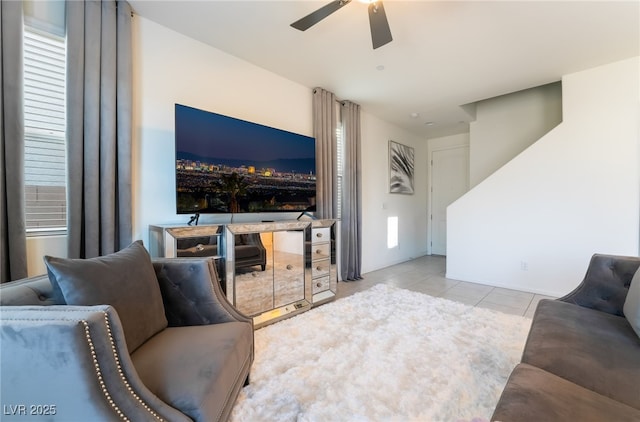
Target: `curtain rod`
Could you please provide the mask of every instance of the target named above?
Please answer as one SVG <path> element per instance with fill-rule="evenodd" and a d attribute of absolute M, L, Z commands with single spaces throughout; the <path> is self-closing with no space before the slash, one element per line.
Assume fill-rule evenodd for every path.
<path fill-rule="evenodd" d="M 335 101 L 340 104 L 343 105 L 345 105 L 345 102 L 348 100 L 340 100 L 336 98 Z M 318 89 L 323 89 L 318 87 L 317 87 L 312 90 L 312 91 L 314 94 L 316 93 Z"/>

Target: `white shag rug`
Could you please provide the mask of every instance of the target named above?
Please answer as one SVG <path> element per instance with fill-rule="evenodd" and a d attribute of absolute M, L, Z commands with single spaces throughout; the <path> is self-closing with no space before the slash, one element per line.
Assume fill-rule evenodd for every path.
<path fill-rule="evenodd" d="M 243 389 L 234 407 L 231 420 L 235 422 L 283 421 L 451 421 L 489 420 L 510 372 L 520 360 L 531 319 L 468 306 L 460 303 L 381 284 L 367 290 L 319 307 L 297 316 L 255 331 L 255 358 L 250 377 L 250 385 Z"/>

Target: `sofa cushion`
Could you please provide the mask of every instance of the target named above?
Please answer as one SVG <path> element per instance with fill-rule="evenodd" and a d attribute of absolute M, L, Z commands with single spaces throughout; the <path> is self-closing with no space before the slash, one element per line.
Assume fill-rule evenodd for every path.
<path fill-rule="evenodd" d="M 640 336 L 640 270 L 637 270 L 634 276 L 629 287 L 629 291 L 625 300 L 623 311 L 626 318 L 638 336 Z"/>
<path fill-rule="evenodd" d="M 164 402 L 181 411 L 196 421 L 216 421 L 227 418 L 236 395 L 229 391 L 229 386 L 237 385 L 238 390 L 243 386 L 242 377 L 247 377 L 251 361 L 253 330 L 250 323 L 230 322 L 222 324 L 179 327 L 169 327 L 151 339 L 132 354 L 133 363 L 144 384 Z"/>
<path fill-rule="evenodd" d="M 44 256 L 50 280 L 55 289 L 59 288 L 66 303 L 70 305 L 94 305 L 107 304 L 115 307 L 122 324 L 129 353 L 133 351 L 152 336 L 165 328 L 167 324 L 160 289 L 150 257 L 140 240 L 120 251 L 106 256 L 88 259 L 68 259 Z"/>
<path fill-rule="evenodd" d="M 519 364 L 512 373 L 493 414 L 492 421 L 544 422 L 562 422 L 571 421 L 590 422 L 615 421 L 619 422 L 640 420 L 640 410 L 636 409 L 584 388 L 543 370 L 526 364 Z"/>
<path fill-rule="evenodd" d="M 4 306 L 7 305 L 17 306 L 24 305 L 40 305 L 44 306 L 51 305 L 61 305 L 65 304 L 61 294 L 57 296 L 55 295 L 50 281 L 46 274 L 5 283 L 2 284 L 2 291 L 0 295 L 0 305 Z"/>
<path fill-rule="evenodd" d="M 524 350 L 522 362 L 530 364 L 573 382 L 583 387 L 626 404 L 640 410 L 640 394 L 638 394 L 638 380 L 640 380 L 640 339 L 635 333 L 625 318 L 599 311 L 556 300 L 542 300 L 538 305 Z"/>
<path fill-rule="evenodd" d="M 591 259 L 585 277 L 579 286 L 572 292 L 560 299 L 562 301 L 613 314 L 619 316 L 623 316 L 623 306 L 628 293 L 628 289 L 635 272 L 639 269 L 640 258 L 598 254 L 594 254 Z"/>

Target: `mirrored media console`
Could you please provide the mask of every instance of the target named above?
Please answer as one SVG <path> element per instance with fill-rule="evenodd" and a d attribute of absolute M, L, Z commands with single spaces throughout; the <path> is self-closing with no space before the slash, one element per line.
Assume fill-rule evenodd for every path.
<path fill-rule="evenodd" d="M 211 256 L 216 262 L 223 289 L 231 303 L 241 312 L 253 318 L 255 328 L 304 312 L 314 306 L 335 299 L 337 287 L 336 233 L 337 225 L 336 220 L 322 220 L 300 221 L 296 220 L 255 223 L 243 223 L 209 226 L 150 226 L 151 250 L 153 256 L 178 257 L 194 257 Z"/>

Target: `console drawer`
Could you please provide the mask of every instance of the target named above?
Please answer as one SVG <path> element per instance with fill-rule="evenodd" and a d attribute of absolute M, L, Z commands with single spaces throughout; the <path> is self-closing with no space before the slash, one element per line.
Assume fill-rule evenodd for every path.
<path fill-rule="evenodd" d="M 314 279 L 315 284 L 315 279 L 321 277 L 328 276 L 330 272 L 330 262 L 327 258 L 326 260 L 314 261 L 312 264 L 312 279 Z"/>
<path fill-rule="evenodd" d="M 330 242 L 330 228 L 328 227 L 324 227 L 322 228 L 313 228 L 312 231 L 312 243 Z"/>
<path fill-rule="evenodd" d="M 327 244 L 321 244 L 313 245 L 311 252 L 311 257 L 312 261 L 327 259 L 330 257 L 330 244 L 326 243 Z"/>
<path fill-rule="evenodd" d="M 327 277 L 317 278 L 319 279 L 314 279 L 312 283 L 312 293 L 315 294 L 329 289 L 330 284 L 330 280 L 329 276 L 325 276 Z"/>

